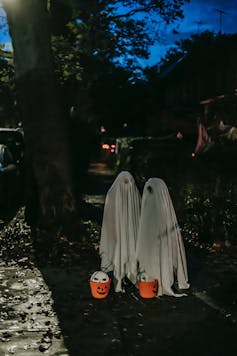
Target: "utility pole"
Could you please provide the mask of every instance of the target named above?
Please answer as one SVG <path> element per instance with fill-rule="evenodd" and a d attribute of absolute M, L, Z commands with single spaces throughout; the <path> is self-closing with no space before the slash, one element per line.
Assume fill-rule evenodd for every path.
<path fill-rule="evenodd" d="M 220 9 L 215 9 L 215 11 L 219 13 L 219 34 L 222 34 L 222 18 L 223 14 L 226 14 L 226 12 Z"/>

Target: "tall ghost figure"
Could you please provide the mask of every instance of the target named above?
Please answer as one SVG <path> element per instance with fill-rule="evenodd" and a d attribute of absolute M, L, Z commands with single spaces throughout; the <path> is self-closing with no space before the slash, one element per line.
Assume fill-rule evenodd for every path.
<path fill-rule="evenodd" d="M 167 187 L 164 181 L 158 178 L 150 178 L 146 183 L 143 191 L 140 223 L 137 242 L 136 253 L 140 272 L 144 272 L 151 278 L 158 279 L 159 286 L 158 295 L 181 296 L 185 294 L 177 294 L 171 289 L 176 279 L 180 289 L 185 289 L 189 288 L 187 270 L 185 251 L 180 231 L 171 198 Z"/>
<path fill-rule="evenodd" d="M 135 251 L 140 214 L 141 198 L 133 177 L 129 172 L 124 171 L 119 174 L 110 188 L 106 196 L 102 226 L 100 244 L 101 270 L 107 273 L 113 271 L 115 290 L 117 292 L 123 291 L 122 284 L 122 279 L 126 276 L 134 285 L 136 282 L 137 272 L 136 249 Z"/>

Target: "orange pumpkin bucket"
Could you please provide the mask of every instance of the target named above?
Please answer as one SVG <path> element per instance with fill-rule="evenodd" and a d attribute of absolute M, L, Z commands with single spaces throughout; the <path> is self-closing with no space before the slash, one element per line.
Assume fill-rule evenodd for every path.
<path fill-rule="evenodd" d="M 92 275 L 89 282 L 90 286 L 91 293 L 94 298 L 99 299 L 103 299 L 107 297 L 109 293 L 110 288 L 111 280 L 107 274 L 101 271 L 97 271 L 92 274 Z"/>
<path fill-rule="evenodd" d="M 152 281 L 144 281 L 142 280 L 138 281 L 138 283 L 139 293 L 142 298 L 153 298 L 157 296 L 158 288 L 158 280 L 156 279 Z"/>

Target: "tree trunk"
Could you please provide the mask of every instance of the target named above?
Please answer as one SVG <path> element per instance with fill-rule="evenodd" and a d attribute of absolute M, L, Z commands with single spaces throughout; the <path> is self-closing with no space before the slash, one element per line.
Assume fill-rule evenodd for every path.
<path fill-rule="evenodd" d="M 60 106 L 59 92 L 57 87 L 53 69 L 48 18 L 47 0 L 30 0 L 12 1 L 4 0 L 4 7 L 7 13 L 8 21 L 13 44 L 18 102 L 22 114 L 26 149 L 25 155 L 26 159 L 26 167 L 31 177 L 27 195 L 28 199 L 26 203 L 31 214 L 36 211 L 37 221 L 44 225 L 60 225 L 69 217 L 76 212 L 75 201 L 73 197 L 69 154 L 67 125 Z"/>

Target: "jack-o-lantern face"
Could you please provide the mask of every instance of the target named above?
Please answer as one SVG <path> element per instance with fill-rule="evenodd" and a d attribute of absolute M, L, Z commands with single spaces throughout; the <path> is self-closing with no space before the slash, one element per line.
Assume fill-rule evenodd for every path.
<path fill-rule="evenodd" d="M 158 288 L 158 281 L 157 279 L 151 280 L 150 279 L 147 275 L 148 274 L 143 273 L 142 275 L 141 273 L 140 279 L 138 282 L 139 293 L 141 297 L 146 298 L 153 298 L 157 296 Z"/>
<path fill-rule="evenodd" d="M 93 273 L 90 279 L 90 283 L 91 293 L 94 298 L 98 299 L 102 299 L 107 297 L 109 293 L 111 280 L 107 274 L 101 271 L 97 271 Z"/>

